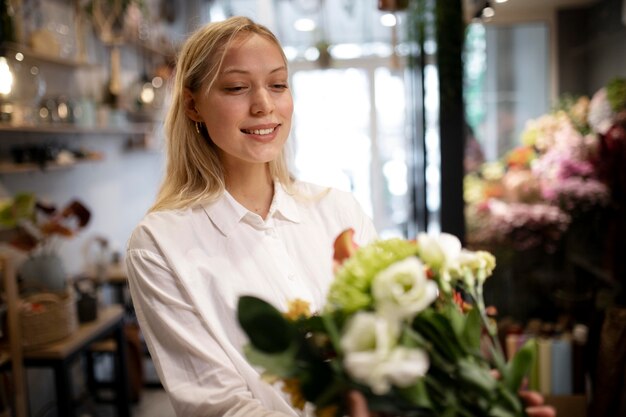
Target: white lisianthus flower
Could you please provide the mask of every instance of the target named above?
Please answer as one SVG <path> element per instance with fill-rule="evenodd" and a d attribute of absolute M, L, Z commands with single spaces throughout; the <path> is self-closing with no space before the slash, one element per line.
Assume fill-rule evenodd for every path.
<path fill-rule="evenodd" d="M 417 379 L 424 376 L 428 370 L 429 366 L 429 359 L 427 354 L 424 350 L 417 348 L 410 348 L 402 346 L 398 346 L 391 351 L 387 360 L 379 366 L 383 371 L 382 373 L 388 376 L 389 381 L 394 385 L 400 387 L 407 387 L 415 383 Z"/>
<path fill-rule="evenodd" d="M 460 268 L 463 272 L 462 276 L 467 286 L 473 286 L 477 283 L 482 285 L 489 276 L 491 275 L 496 264 L 495 258 L 491 253 L 484 251 L 473 251 L 463 250 L 459 257 L 459 262 Z"/>
<path fill-rule="evenodd" d="M 430 305 L 438 297 L 438 285 L 426 276 L 425 266 L 417 257 L 410 257 L 393 264 L 375 276 L 372 283 L 372 291 L 375 308 L 384 315 L 391 319 L 410 319 Z"/>
<path fill-rule="evenodd" d="M 426 373 L 429 366 L 428 355 L 421 349 L 397 346 L 397 341 L 399 334 L 399 328 L 396 322 L 388 320 L 384 317 L 368 312 L 358 312 L 348 323 L 346 329 L 341 339 L 340 344 L 344 352 L 344 366 L 347 372 L 354 380 L 370 387 L 375 394 L 382 395 L 390 391 L 392 385 L 403 387 L 409 386 Z"/>
<path fill-rule="evenodd" d="M 343 351 L 347 353 L 355 352 L 376 351 L 385 356 L 397 342 L 400 329 L 398 323 L 386 319 L 372 312 L 366 312 L 362 311 L 357 313 L 350 319 L 342 336 L 340 341 L 340 345 Z"/>
<path fill-rule="evenodd" d="M 461 243 L 457 237 L 451 234 L 443 233 L 436 235 L 430 235 L 425 233 L 421 233 L 417 235 L 418 251 L 419 257 L 435 271 L 439 276 L 442 284 L 446 285 L 449 289 L 454 279 L 459 277 L 461 273 L 459 267 L 459 259 L 462 249 Z"/>

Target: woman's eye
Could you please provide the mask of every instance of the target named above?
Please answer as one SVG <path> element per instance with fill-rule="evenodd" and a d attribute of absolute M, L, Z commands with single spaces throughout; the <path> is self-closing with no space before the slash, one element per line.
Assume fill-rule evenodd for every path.
<path fill-rule="evenodd" d="M 246 87 L 244 86 L 234 86 L 230 87 L 224 87 L 225 91 L 230 92 L 239 92 L 245 90 Z"/>
<path fill-rule="evenodd" d="M 279 83 L 275 84 L 272 84 L 272 88 L 279 90 L 281 90 L 288 89 L 288 85 L 284 83 Z"/>

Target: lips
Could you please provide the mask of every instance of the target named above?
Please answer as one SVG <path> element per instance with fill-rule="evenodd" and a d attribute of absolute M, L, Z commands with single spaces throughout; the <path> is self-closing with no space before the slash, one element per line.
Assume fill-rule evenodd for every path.
<path fill-rule="evenodd" d="M 252 135 L 261 136 L 270 135 L 276 132 L 280 124 L 266 124 L 264 125 L 259 125 L 241 129 L 241 132 Z"/>
<path fill-rule="evenodd" d="M 242 129 L 242 132 L 249 134 L 261 135 L 265 135 L 270 134 L 274 132 L 275 128 L 267 128 L 265 129 Z"/>

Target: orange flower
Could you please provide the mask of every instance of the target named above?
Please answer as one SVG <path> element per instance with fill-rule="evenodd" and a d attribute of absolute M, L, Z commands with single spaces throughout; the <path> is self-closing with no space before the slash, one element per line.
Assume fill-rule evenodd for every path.
<path fill-rule="evenodd" d="M 333 258 L 335 266 L 342 264 L 344 260 L 350 257 L 355 253 L 359 246 L 353 241 L 354 231 L 353 229 L 346 229 L 337 237 L 334 243 L 334 254 Z"/>
<path fill-rule="evenodd" d="M 493 182 L 491 183 L 486 183 L 483 192 L 485 199 L 502 197 L 504 194 L 504 189 L 501 183 L 499 182 Z"/>
<path fill-rule="evenodd" d="M 528 146 L 520 146 L 513 149 L 507 156 L 507 163 L 509 167 L 514 168 L 527 168 L 532 160 L 535 159 L 536 155 L 534 149 Z"/>
<path fill-rule="evenodd" d="M 299 380 L 294 378 L 288 378 L 283 380 L 284 383 L 281 390 L 290 396 L 291 404 L 298 409 L 303 410 L 305 405 L 306 401 L 301 391 L 300 384 Z"/>
<path fill-rule="evenodd" d="M 454 291 L 453 294 L 453 299 L 454 303 L 458 306 L 461 311 L 465 313 L 472 309 L 472 305 L 465 302 L 463 299 L 461 295 L 458 291 Z"/>

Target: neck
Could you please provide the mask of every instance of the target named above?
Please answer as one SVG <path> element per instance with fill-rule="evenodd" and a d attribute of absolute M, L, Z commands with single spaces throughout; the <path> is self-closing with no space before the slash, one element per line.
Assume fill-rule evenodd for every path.
<path fill-rule="evenodd" d="M 262 166 L 252 167 L 248 169 L 240 166 L 236 169 L 236 175 L 226 175 L 226 189 L 237 201 L 249 210 L 260 215 L 261 217 L 266 218 L 273 198 L 274 192 L 273 180 L 270 176 L 268 166 L 264 165 Z"/>

